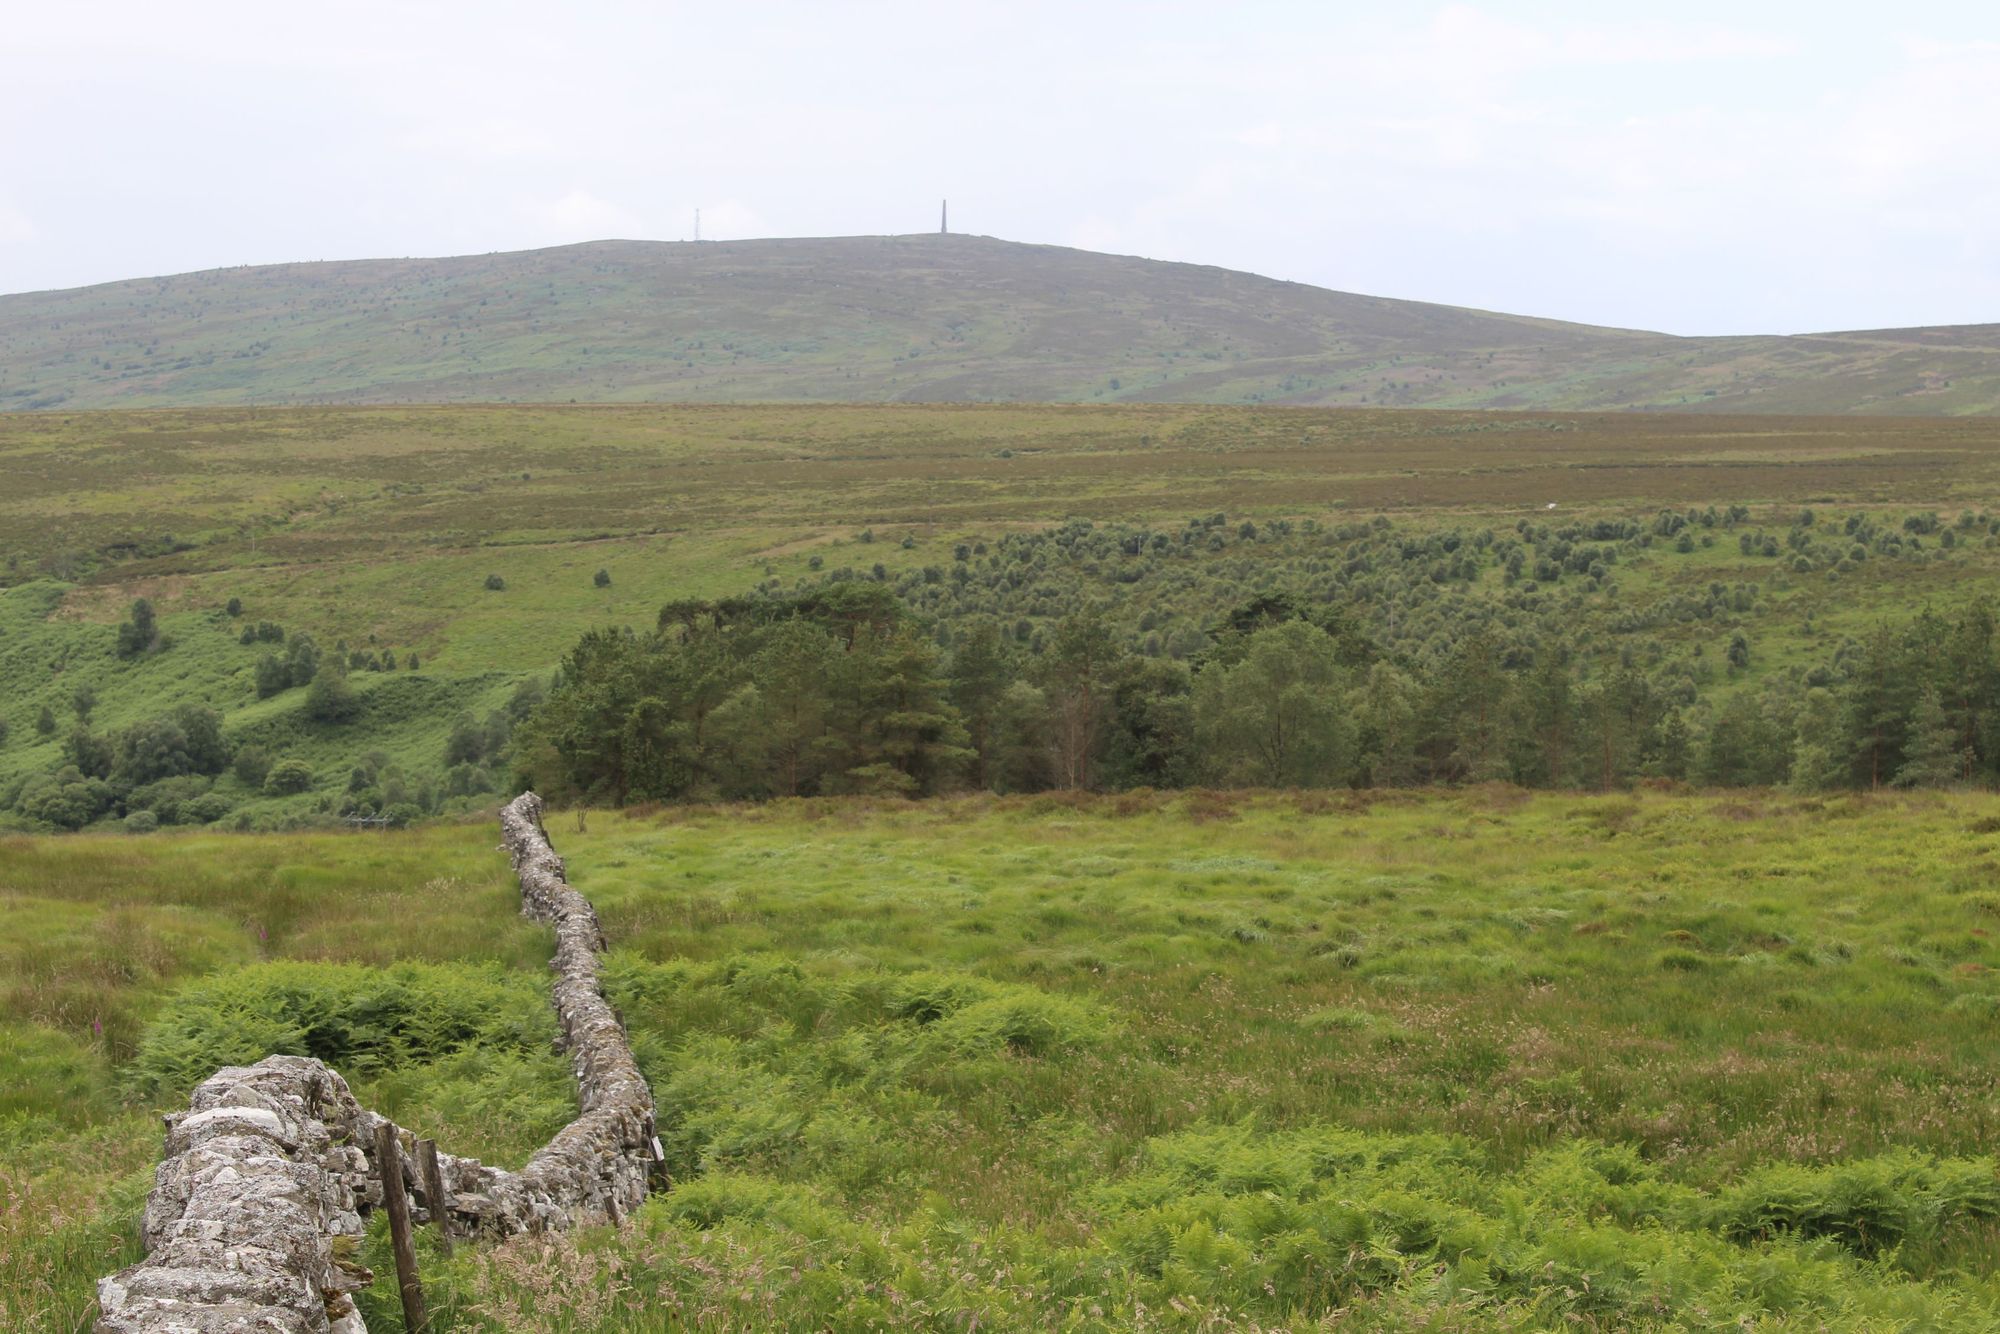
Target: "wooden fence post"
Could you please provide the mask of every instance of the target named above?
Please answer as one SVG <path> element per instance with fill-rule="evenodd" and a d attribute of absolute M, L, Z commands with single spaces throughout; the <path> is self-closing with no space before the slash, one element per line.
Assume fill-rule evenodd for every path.
<path fill-rule="evenodd" d="M 419 1173 L 432 1222 L 436 1227 L 443 1252 L 449 1258 L 453 1251 L 451 1236 L 449 1203 L 446 1196 L 435 1141 L 421 1137 L 416 1142 L 416 1154 Z"/>
<path fill-rule="evenodd" d="M 406 1328 L 412 1334 L 420 1334 L 429 1327 L 413 1246 L 409 1203 L 403 1179 L 403 1161 L 396 1127 L 385 1118 L 378 1121 L 376 1139 L 376 1165 L 382 1188 L 383 1200 L 388 1219 Z"/>

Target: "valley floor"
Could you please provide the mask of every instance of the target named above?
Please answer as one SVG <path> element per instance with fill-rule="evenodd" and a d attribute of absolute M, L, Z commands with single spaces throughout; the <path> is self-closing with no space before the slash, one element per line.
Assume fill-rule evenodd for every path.
<path fill-rule="evenodd" d="M 840 800 L 559 815 L 549 829 L 612 939 L 611 986 L 654 1087 L 675 1183 L 624 1230 L 422 1256 L 439 1327 L 461 1329 L 2000 1328 L 2000 1183 L 1995 1174 L 2000 810 L 1987 794 L 1797 797 L 1766 792 L 1537 795 L 1497 786 L 1445 792 Z M 383 833 L 90 835 L 0 842 L 0 1327 L 68 1331 L 87 1318 L 92 1280 L 128 1262 L 165 1110 L 214 1066 L 284 1048 L 332 1059 L 367 1103 L 463 1152 L 517 1160 L 572 1112 L 543 1007 L 547 933 L 518 919 L 508 870 L 487 821 Z M 371 1329 L 399 1330 L 392 1278 L 365 1305 Z"/>

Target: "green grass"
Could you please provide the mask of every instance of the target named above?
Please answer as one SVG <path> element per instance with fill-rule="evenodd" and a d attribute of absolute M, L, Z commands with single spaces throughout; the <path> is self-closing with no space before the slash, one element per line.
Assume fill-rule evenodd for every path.
<path fill-rule="evenodd" d="M 628 1228 L 424 1257 L 433 1300 L 454 1329 L 1301 1328 L 1342 1315 L 1348 1327 L 1992 1329 L 2000 1320 L 2000 1202 L 1992 1154 L 2000 822 L 1990 797 L 1552 796 L 1479 788 L 1454 794 L 965 799 L 917 805 L 852 800 L 550 818 L 555 840 L 611 937 L 610 984 L 655 1090 L 676 1184 Z M 8 1328 L 74 1328 L 95 1275 L 124 1262 L 157 1137 L 143 1054 L 228 1028 L 229 998 L 303 986 L 320 1014 L 383 982 L 327 964 L 426 965 L 405 986 L 540 988 L 547 935 L 519 921 L 489 823 L 388 834 L 87 836 L 0 842 L 2 1087 L 0 1285 Z M 478 1055 L 361 1044 L 349 1070 L 364 1095 L 461 1150 L 518 1156 L 557 1104 L 546 1068 L 507 1061 L 504 1032 Z M 366 1309 L 372 1328 L 399 1329 L 392 1285 L 378 1282 Z"/>
<path fill-rule="evenodd" d="M 247 267 L 0 297 L 0 410 L 303 403 L 484 402 L 1181 402 L 1607 410 L 1835 412 L 1945 416 L 1993 412 L 2000 403 L 2000 366 L 1992 325 L 1787 337 L 1678 338 L 1335 292 L 1216 269 L 965 236 L 914 235 L 685 244 L 606 242 L 508 254 Z"/>
<path fill-rule="evenodd" d="M 1500 415 L 1178 407 L 715 407 L 306 409 L 0 415 L 0 717 L 0 784 L 54 767 L 77 686 L 97 691 L 96 727 L 110 732 L 190 700 L 222 711 L 232 737 L 267 740 L 315 766 L 320 786 L 306 798 L 268 799 L 224 779 L 219 790 L 250 820 L 288 819 L 338 795 L 351 765 L 375 751 L 415 778 L 436 773 L 453 718 L 496 708 L 523 677 L 546 674 L 582 631 L 605 624 L 650 625 L 661 603 L 813 578 L 812 568 L 950 566 L 954 547 L 1079 516 L 1177 527 L 1196 514 L 1350 522 L 1387 514 L 1401 531 L 1511 529 L 1520 518 L 1556 525 L 1587 515 L 1651 516 L 1661 507 L 1749 505 L 1753 524 L 1781 532 L 1807 503 L 1829 524 L 1858 508 L 1882 516 L 1983 507 L 2000 483 L 2000 456 L 1987 423 L 1792 418 Z M 1842 638 L 1922 604 L 1962 603 L 1992 568 L 1992 551 L 1963 548 L 1943 563 L 1872 562 L 1836 583 L 1739 555 L 1730 533 L 1686 556 L 1659 549 L 1617 566 L 1623 607 L 1720 583 L 1759 582 L 1764 590 L 1743 626 L 1757 649 L 1748 679 L 1820 662 Z M 359 722 L 329 730 L 304 724 L 299 690 L 257 702 L 251 676 L 264 647 L 237 644 L 241 623 L 265 620 L 334 643 L 419 655 L 421 671 L 355 677 L 367 705 Z M 153 600 L 175 647 L 133 663 L 114 657 L 115 623 L 140 594 Z M 1667 631 L 1681 649 L 1715 630 L 1706 622 Z M 44 705 L 61 724 L 55 739 L 35 733 Z M 1130 593 L 1068 572 L 1101 599 Z M 1232 550 L 1201 569 L 1204 579 L 1242 555 Z M 221 611 L 232 596 L 244 604 L 240 623 Z M 1184 618 L 1215 609 L 1171 605 Z"/>

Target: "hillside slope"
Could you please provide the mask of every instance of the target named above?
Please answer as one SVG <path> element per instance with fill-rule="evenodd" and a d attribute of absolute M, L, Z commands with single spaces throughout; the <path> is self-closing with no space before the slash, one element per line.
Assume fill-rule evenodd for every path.
<path fill-rule="evenodd" d="M 693 244 L 617 241 L 487 256 L 245 267 L 0 298 L 0 408 L 484 401 L 1160 401 L 1568 409 L 1644 408 L 1907 414 L 1985 413 L 2000 407 L 2000 325 L 1779 337 L 1679 338 L 1348 294 L 1219 269 L 964 236 L 917 235 Z"/>

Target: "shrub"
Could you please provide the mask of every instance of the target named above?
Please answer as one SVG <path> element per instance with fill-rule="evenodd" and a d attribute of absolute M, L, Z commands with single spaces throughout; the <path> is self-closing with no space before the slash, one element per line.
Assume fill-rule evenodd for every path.
<path fill-rule="evenodd" d="M 309 687 L 305 705 L 306 714 L 314 722 L 332 725 L 342 724 L 355 718 L 361 712 L 361 702 L 348 681 L 345 671 L 337 669 L 318 671 Z"/>
<path fill-rule="evenodd" d="M 114 799 L 112 788 L 100 779 L 88 777 L 71 764 L 53 774 L 36 776 L 24 784 L 16 801 L 16 808 L 23 816 L 64 829 L 76 829 L 88 824 L 109 809 Z"/>
<path fill-rule="evenodd" d="M 884 999 L 884 1010 L 893 1017 L 928 1025 L 955 1013 L 974 1003 L 992 997 L 995 984 L 964 974 L 921 972 L 899 978 Z"/>
<path fill-rule="evenodd" d="M 264 785 L 264 792 L 273 795 L 290 795 L 305 792 L 313 786 L 314 772 L 311 766 L 303 760 L 285 759 L 270 766 Z"/>
<path fill-rule="evenodd" d="M 506 586 L 504 578 L 496 573 L 487 575 L 483 585 L 487 591 L 504 591 Z"/>
<path fill-rule="evenodd" d="M 284 663 L 274 654 L 267 652 L 258 660 L 254 673 L 256 696 L 261 699 L 280 693 L 291 686 L 289 674 Z"/>
<path fill-rule="evenodd" d="M 1022 987 L 1007 987 L 991 998 L 977 1001 L 938 1021 L 933 1030 L 939 1045 L 960 1053 L 993 1052 L 1005 1049 L 1019 1055 L 1043 1057 L 1057 1055 L 1067 1050 L 1092 1046 L 1108 1035 L 1111 1025 L 1101 1009 L 1084 1001 Z"/>
<path fill-rule="evenodd" d="M 487 966 L 401 964 L 389 969 L 352 964 L 284 962 L 256 965 L 183 987 L 145 1030 L 127 1077 L 137 1093 L 180 1095 L 223 1065 L 250 1063 L 272 1053 L 317 1057 L 350 1075 L 368 1075 L 435 1060 L 472 1048 L 491 1053 L 534 1053 L 553 1042 L 553 1021 L 538 977 Z"/>
<path fill-rule="evenodd" d="M 243 606 L 240 597 L 231 596 L 225 605 L 225 614 L 234 619 L 242 614 Z"/>
<path fill-rule="evenodd" d="M 246 786 L 253 789 L 262 789 L 270 772 L 273 761 L 268 751 L 263 746 L 249 745 L 240 748 L 236 754 L 233 765 L 234 775 Z"/>
<path fill-rule="evenodd" d="M 442 760 L 448 769 L 465 764 L 476 764 L 483 756 L 485 735 L 471 713 L 460 714 L 448 736 Z"/>
<path fill-rule="evenodd" d="M 607 568 L 600 568 L 593 577 L 594 587 L 603 588 L 609 587 L 612 581 Z"/>
<path fill-rule="evenodd" d="M 141 834 L 154 832 L 160 825 L 159 817 L 152 810 L 138 810 L 130 813 L 124 818 L 123 827 L 127 833 Z"/>
<path fill-rule="evenodd" d="M 163 778 L 189 774 L 219 774 L 229 763 L 229 751 L 221 732 L 221 716 L 213 710 L 194 704 L 183 704 L 169 714 L 133 725 L 119 734 L 116 741 L 115 776 L 126 782 L 143 785 Z"/>
<path fill-rule="evenodd" d="M 321 656 L 314 640 L 308 635 L 301 633 L 292 636 L 286 646 L 285 667 L 287 682 L 290 686 L 304 686 L 314 680 L 319 670 Z"/>
<path fill-rule="evenodd" d="M 133 790 L 124 798 L 127 811 L 146 810 L 156 815 L 161 823 L 172 825 L 187 820 L 187 807 L 208 792 L 210 780 L 200 775 L 188 774 L 164 778 Z"/>
<path fill-rule="evenodd" d="M 111 777 L 116 759 L 116 747 L 111 739 L 91 732 L 86 725 L 79 724 L 71 729 L 63 743 L 63 751 L 68 762 L 84 775 L 91 778 L 103 779 Z"/>
<path fill-rule="evenodd" d="M 118 627 L 116 649 L 119 657 L 129 659 L 163 646 L 153 607 L 148 599 L 140 597 L 132 605 L 128 620 Z"/>
<path fill-rule="evenodd" d="M 225 818 L 234 807 L 229 799 L 218 793 L 210 792 L 182 803 L 180 809 L 180 822 L 186 824 L 210 824 Z"/>
<path fill-rule="evenodd" d="M 495 791 L 494 781 L 487 771 L 475 764 L 461 763 L 450 768 L 446 773 L 445 794 L 454 797 L 478 795 Z"/>
<path fill-rule="evenodd" d="M 2000 1190 L 1990 1162 L 1940 1158 L 1906 1149 L 1871 1158 L 1814 1168 L 1779 1163 L 1757 1169 L 1716 1201 L 1712 1223 L 1725 1237 L 1744 1242 L 1786 1233 L 1807 1237 L 1830 1237 L 1862 1255 L 1872 1255 L 1910 1240 L 1932 1238 L 1946 1225 L 1964 1219 L 1990 1219 L 2000 1215 Z"/>
<path fill-rule="evenodd" d="M 506 720 L 516 723 L 524 721 L 546 701 L 547 688 L 539 678 L 530 677 L 519 682 L 509 698 L 505 711 Z M 486 725 L 490 735 L 496 720 L 490 716 Z M 500 744 L 504 745 L 506 737 L 502 735 Z"/>

